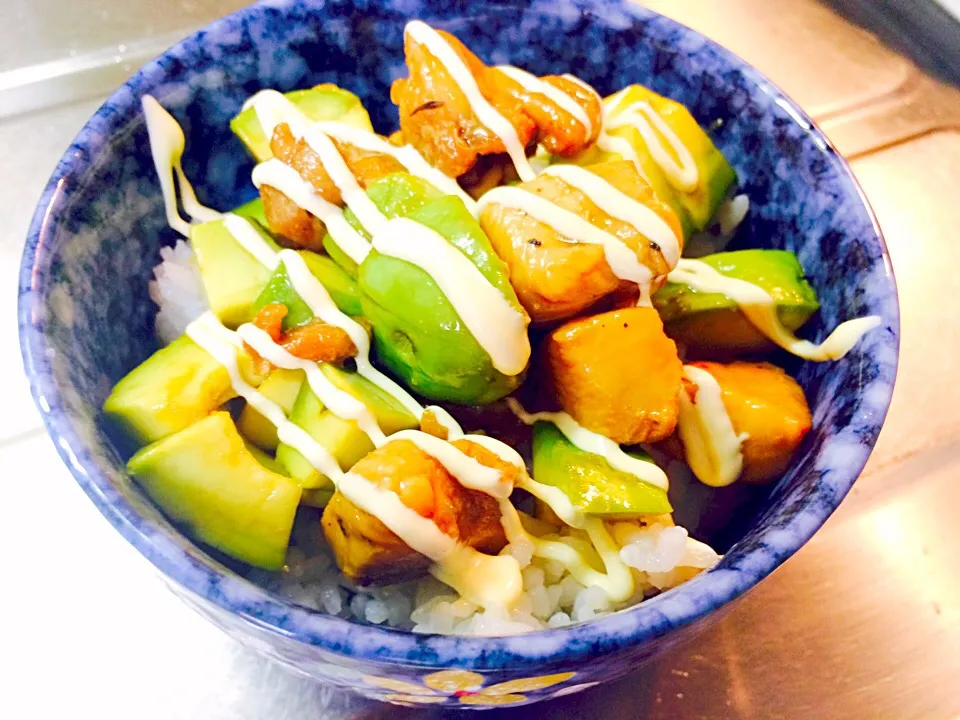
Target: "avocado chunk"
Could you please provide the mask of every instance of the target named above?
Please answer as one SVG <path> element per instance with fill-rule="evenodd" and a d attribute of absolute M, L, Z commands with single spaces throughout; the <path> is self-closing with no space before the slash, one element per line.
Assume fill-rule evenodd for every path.
<path fill-rule="evenodd" d="M 525 371 L 514 375 L 506 375 L 495 368 L 488 352 L 467 328 L 454 306 L 428 272 L 405 260 L 380 253 L 374 249 L 359 266 L 358 281 L 362 294 L 364 316 L 372 323 L 376 358 L 416 393 L 430 399 L 465 404 L 488 404 L 508 395 L 522 383 Z M 487 236 L 461 199 L 453 195 L 444 195 L 423 180 L 407 173 L 397 172 L 378 179 L 367 187 L 367 195 L 387 218 L 407 217 L 437 233 L 466 257 L 486 280 L 520 313 L 523 309 L 510 282 L 508 266 L 497 256 Z"/>
<path fill-rule="evenodd" d="M 551 422 L 538 421 L 533 428 L 533 476 L 537 482 L 556 487 L 564 493 L 576 509 L 583 513 L 613 519 L 626 519 L 649 515 L 657 515 L 673 512 L 665 490 L 643 481 L 631 474 L 614 468 L 602 456 L 579 449 Z M 639 459 L 650 460 L 645 454 L 630 453 Z"/>
<path fill-rule="evenodd" d="M 362 315 L 361 300 L 361 292 L 356 282 L 330 258 L 310 251 L 298 251 L 311 273 L 324 287 L 340 310 L 351 317 L 358 317 Z M 253 310 L 254 314 L 267 305 L 277 303 L 285 305 L 289 311 L 283 321 L 283 330 L 286 331 L 309 322 L 314 316 L 312 310 L 296 291 L 291 282 L 285 265 L 281 262 L 268 280 L 254 303 Z"/>
<path fill-rule="evenodd" d="M 416 212 L 431 201 L 444 197 L 443 193 L 427 181 L 417 176 L 404 173 L 395 173 L 390 176 L 385 176 L 370 184 L 367 189 L 368 195 L 382 213 L 389 218 L 406 217 Z M 359 265 L 341 249 L 329 233 L 323 239 L 323 248 L 333 260 L 352 278 L 358 278 Z M 360 234 L 369 240 L 369 234 L 354 213 L 348 208 L 345 213 L 346 221 Z"/>
<path fill-rule="evenodd" d="M 276 460 L 274 456 L 257 447 L 245 439 L 244 442 L 245 446 L 250 453 L 259 463 L 272 472 L 286 477 L 286 469 Z M 301 496 L 301 503 L 304 501 Z"/>
<path fill-rule="evenodd" d="M 213 312 L 225 325 L 236 327 L 252 319 L 254 315 L 254 303 L 273 273 L 273 269 L 265 266 L 236 239 L 223 219 L 190 226 L 190 241 L 196 255 L 205 291 Z M 272 250 L 279 251 L 278 247 L 266 232 L 255 222 L 250 222 L 250 226 L 261 236 Z"/>
<path fill-rule="evenodd" d="M 413 415 L 392 395 L 358 373 L 345 370 L 333 365 L 325 364 L 320 368 L 329 381 L 340 389 L 349 393 L 366 405 L 371 412 L 382 431 L 388 436 L 400 431 L 419 428 L 419 420 Z"/>
<path fill-rule="evenodd" d="M 374 448 L 373 443 L 354 421 L 341 418 L 325 407 L 309 386 L 304 382 L 290 415 L 290 421 L 302 428 L 333 455 L 342 469 L 347 470 Z M 368 407 L 384 434 L 390 435 L 401 430 L 418 428 L 418 420 L 393 397 L 358 374 L 346 371 L 324 363 L 320 369 L 332 384 L 355 397 Z M 305 457 L 291 446 L 281 443 L 277 450 L 277 458 L 286 468 L 289 474 L 306 489 L 332 489 L 329 479 L 313 467 Z"/>
<path fill-rule="evenodd" d="M 726 355 L 769 351 L 776 348 L 740 311 L 736 302 L 722 294 L 698 292 L 686 284 L 668 282 L 653 298 L 653 304 L 662 317 L 667 335 L 685 346 L 690 357 L 708 354 Z M 774 297 L 780 322 L 791 332 L 800 328 L 819 307 L 815 292 L 805 278 L 803 269 L 794 253 L 782 250 L 749 249 L 708 255 L 698 259 L 725 275 L 755 284 Z"/>
<path fill-rule="evenodd" d="M 680 217 L 686 236 L 706 229 L 736 182 L 736 173 L 692 115 L 683 105 L 639 85 L 630 85 L 619 97 L 616 107 L 611 106 L 610 97 L 605 100 L 606 109 L 615 119 L 618 109 L 624 109 L 635 102 L 646 102 L 690 152 L 698 171 L 697 187 L 688 192 L 675 187 L 656 161 L 639 131 L 630 125 L 610 130 L 609 134 L 627 141 L 635 154 L 641 170 L 659 197 L 672 206 Z M 672 154 L 669 143 L 661 136 L 661 144 Z"/>
<path fill-rule="evenodd" d="M 331 485 L 322 488 L 306 489 L 302 490 L 301 504 L 305 506 L 320 508 L 324 508 L 329 503 L 335 492 L 335 488 Z"/>
<path fill-rule="evenodd" d="M 255 221 L 264 229 L 268 229 L 269 226 L 265 214 L 262 198 L 258 196 L 254 199 L 236 208 L 231 213 Z"/>
<path fill-rule="evenodd" d="M 259 392 L 277 405 L 289 416 L 304 380 L 305 374 L 303 370 L 276 368 L 260 385 Z M 238 428 L 245 438 L 258 447 L 267 451 L 275 451 L 279 443 L 276 426 L 251 405 L 246 404 L 238 419 Z"/>
<path fill-rule="evenodd" d="M 215 359 L 185 334 L 172 343 L 156 352 L 117 383 L 103 405 L 106 416 L 135 441 L 138 447 L 160 440 L 201 420 L 236 395 L 228 371 Z M 238 357 L 241 371 L 249 383 L 256 386 L 263 379 L 256 376 L 249 354 L 241 353 Z"/>
<path fill-rule="evenodd" d="M 290 421 L 302 428 L 334 457 L 342 470 L 346 470 L 374 448 L 373 443 L 354 421 L 341 418 L 325 408 L 308 384 L 304 382 L 290 416 Z M 317 469 L 298 451 L 288 444 L 280 443 L 277 452 L 277 460 L 287 469 L 287 473 L 305 489 L 332 488 L 332 480 Z"/>
<path fill-rule="evenodd" d="M 332 84 L 321 84 L 309 89 L 292 91 L 284 94 L 307 118 L 313 121 L 338 121 L 363 130 L 373 131 L 368 114 L 357 96 Z M 232 119 L 230 123 L 231 129 L 244 144 L 258 162 L 262 162 L 271 158 L 270 139 L 266 137 L 254 108 L 249 106 Z"/>
<path fill-rule="evenodd" d="M 261 465 L 246 447 L 229 414 L 225 412 L 217 412 L 181 431 L 143 449 L 131 458 L 127 468 L 144 490 L 171 520 L 186 527 L 191 536 L 251 565 L 271 570 L 282 569 L 301 490 L 295 483 Z"/>

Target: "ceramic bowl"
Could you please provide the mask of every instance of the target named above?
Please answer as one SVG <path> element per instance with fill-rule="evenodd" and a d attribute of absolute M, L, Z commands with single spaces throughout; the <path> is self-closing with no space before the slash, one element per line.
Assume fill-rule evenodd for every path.
<path fill-rule="evenodd" d="M 119 532 L 160 570 L 173 588 L 213 622 L 246 643 L 302 673 L 390 701 L 472 706 L 530 702 L 568 693 L 620 676 L 652 654 L 695 633 L 723 607 L 756 584 L 805 543 L 838 505 L 864 466 L 882 424 L 893 386 L 898 352 L 898 306 L 889 260 L 876 223 L 845 163 L 801 109 L 752 67 L 699 34 L 629 2 L 573 0 L 496 0 L 467 4 L 441 0 L 343 1 L 274 0 L 242 10 L 199 31 L 151 62 L 114 93 L 88 122 L 63 157 L 41 198 L 27 239 L 20 276 L 20 329 L 25 367 L 49 432 L 75 479 Z M 389 101 L 390 82 L 403 74 L 402 27 L 409 18 L 420 18 L 456 34 L 488 62 L 520 65 L 538 74 L 574 72 L 606 94 L 636 81 L 687 104 L 731 162 L 753 204 L 735 244 L 796 251 L 823 305 L 810 331 L 818 337 L 844 319 L 875 313 L 884 322 L 840 362 L 799 364 L 798 375 L 813 410 L 814 428 L 791 470 L 735 528 L 720 566 L 675 589 L 627 610 L 570 628 L 502 638 L 423 636 L 355 623 L 298 606 L 252 584 L 188 541 L 141 493 L 124 471 L 124 459 L 101 427 L 100 406 L 114 383 L 155 349 L 147 285 L 161 246 L 175 240 L 167 228 L 139 101 L 150 92 L 181 121 L 188 139 L 186 169 L 207 205 L 227 209 L 253 197 L 250 160 L 227 126 L 245 98 L 260 88 L 290 89 L 333 81 L 359 94 L 381 132 L 396 128 L 396 111 Z"/>

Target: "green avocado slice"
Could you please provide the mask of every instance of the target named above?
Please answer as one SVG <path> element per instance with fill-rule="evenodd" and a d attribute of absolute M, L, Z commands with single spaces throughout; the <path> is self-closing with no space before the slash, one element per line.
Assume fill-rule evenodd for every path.
<path fill-rule="evenodd" d="M 255 221 L 265 230 L 269 230 L 269 226 L 266 217 L 262 199 L 258 196 L 252 200 L 234 209 L 231 213 Z"/>
<path fill-rule="evenodd" d="M 286 415 L 290 414 L 305 378 L 304 370 L 276 368 L 259 387 L 259 392 L 280 407 Z M 238 418 L 238 429 L 252 444 L 266 451 L 276 451 L 279 443 L 276 426 L 251 405 L 246 404 Z"/>
<path fill-rule="evenodd" d="M 236 327 L 252 319 L 254 312 L 254 303 L 273 273 L 273 269 L 265 266 L 236 239 L 223 219 L 190 226 L 190 242 L 195 253 L 205 291 L 213 313 L 227 326 Z M 272 239 L 257 222 L 250 221 L 250 225 L 264 240 L 275 253 L 280 249 Z"/>
<path fill-rule="evenodd" d="M 297 484 L 261 465 L 247 448 L 228 413 L 217 412 L 183 430 L 145 448 L 132 457 L 128 464 L 129 471 L 144 490 L 169 518 L 185 527 L 190 535 L 243 562 L 270 570 L 278 570 L 283 567 L 291 530 L 301 494 Z"/>
<path fill-rule="evenodd" d="M 608 134 L 628 143 L 641 172 L 653 188 L 657 196 L 672 207 L 679 216 L 686 237 L 707 229 L 736 182 L 736 172 L 686 107 L 643 86 L 634 84 L 617 93 L 617 105 L 613 108 L 610 96 L 604 100 L 605 110 L 615 119 L 618 109 L 623 109 L 637 102 L 646 102 L 688 150 L 697 168 L 698 180 L 691 192 L 676 188 L 651 153 L 641 133 L 631 124 L 609 130 Z M 573 160 L 579 164 L 589 164 L 616 159 L 628 159 L 618 152 L 605 151 L 593 146 Z M 669 148 L 661 135 L 661 142 Z"/>
<path fill-rule="evenodd" d="M 308 433 L 334 457 L 343 470 L 347 470 L 374 448 L 373 443 L 355 421 L 341 418 L 326 408 L 307 383 L 303 383 L 288 419 Z M 401 430 L 418 428 L 419 421 L 392 396 L 358 374 L 323 363 L 319 368 L 332 384 L 355 397 L 367 406 L 385 435 L 390 435 Z M 312 466 L 300 452 L 285 443 L 281 443 L 277 449 L 277 458 L 292 477 L 306 489 L 328 488 L 331 481 Z"/>
<path fill-rule="evenodd" d="M 373 131 L 368 114 L 357 95 L 331 84 L 321 84 L 309 89 L 292 91 L 284 94 L 311 121 L 338 121 L 363 130 Z M 254 108 L 247 107 L 231 120 L 230 127 L 259 163 L 271 158 L 270 139 L 266 137 Z"/>
<path fill-rule="evenodd" d="M 676 341 L 683 344 L 691 357 L 715 354 L 727 355 L 770 351 L 776 347 L 740 311 L 736 302 L 722 294 L 700 292 L 685 284 L 669 282 L 651 299 L 664 322 L 666 333 Z M 780 321 L 790 332 L 799 329 L 820 308 L 815 291 L 805 278 L 803 269 L 794 253 L 782 250 L 750 249 L 708 255 L 698 259 L 725 275 L 755 284 L 770 294 L 774 299 Z"/>
<path fill-rule="evenodd" d="M 350 317 L 358 317 L 362 316 L 361 299 L 361 292 L 356 282 L 330 258 L 310 251 L 298 251 L 311 273 L 325 288 L 339 309 Z M 265 286 L 253 305 L 254 314 L 267 305 L 277 303 L 286 305 L 288 312 L 283 322 L 283 330 L 286 331 L 310 321 L 314 316 L 313 312 L 292 286 L 286 267 L 281 262 L 266 282 Z"/>
<path fill-rule="evenodd" d="M 183 335 L 172 343 L 156 352 L 117 383 L 104 403 L 104 414 L 140 447 L 177 432 L 201 420 L 236 395 L 228 371 L 219 362 L 187 336 Z M 263 379 L 255 374 L 249 355 L 240 352 L 238 359 L 242 373 L 250 384 L 257 386 Z"/>
<path fill-rule="evenodd" d="M 464 324 L 451 303 L 430 274 L 410 262 L 372 250 L 359 267 L 358 276 L 364 314 L 373 326 L 374 348 L 377 358 L 412 390 L 428 398 L 466 404 L 483 404 L 493 402 L 513 391 L 523 381 L 524 373 L 508 377 L 494 367 L 488 354 Z M 367 195 L 387 218 L 407 217 L 438 233 L 467 257 L 489 283 L 498 290 L 519 311 L 523 311 L 510 283 L 508 268 L 495 253 L 477 221 L 458 197 L 443 194 L 427 182 L 407 173 L 397 172 L 378 179 L 367 188 Z"/>
<path fill-rule="evenodd" d="M 673 512 L 665 490 L 639 479 L 635 476 L 612 467 L 604 457 L 578 449 L 552 422 L 538 421 L 533 428 L 533 477 L 537 482 L 556 487 L 566 495 L 576 509 L 585 514 L 612 519 L 626 519 Z M 645 454 L 630 453 L 639 459 L 650 460 Z"/>

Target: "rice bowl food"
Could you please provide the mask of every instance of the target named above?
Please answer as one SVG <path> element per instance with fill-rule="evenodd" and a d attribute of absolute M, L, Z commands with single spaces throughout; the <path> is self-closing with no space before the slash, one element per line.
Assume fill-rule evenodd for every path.
<path fill-rule="evenodd" d="M 200 205 L 180 164 L 186 138 L 173 118 L 148 96 L 144 108 L 171 227 L 186 238 L 163 250 L 149 294 L 157 305 L 156 331 L 166 346 L 119 382 L 103 407 L 114 428 L 137 450 L 128 463 L 131 474 L 166 515 L 198 541 L 240 564 L 248 578 L 306 607 L 366 622 L 425 633 L 499 635 L 566 626 L 635 604 L 713 567 L 720 556 L 675 523 L 664 465 L 684 463 L 704 485 L 767 484 L 782 476 L 812 423 L 800 385 L 764 358 L 777 348 L 814 362 L 840 358 L 879 322 L 871 316 L 844 322 L 820 345 L 795 337 L 819 306 L 795 254 L 779 250 L 718 251 L 748 210 L 731 167 L 683 106 L 636 84 L 605 98 L 573 74 L 537 77 L 515 67 L 486 65 L 455 37 L 414 20 L 405 35 L 409 75 L 391 89 L 401 125 L 392 136 L 377 135 L 359 99 L 347 89 L 325 85 L 284 94 L 267 90 L 253 95 L 231 126 L 259 163 L 251 176 L 261 198 L 225 214 Z"/>

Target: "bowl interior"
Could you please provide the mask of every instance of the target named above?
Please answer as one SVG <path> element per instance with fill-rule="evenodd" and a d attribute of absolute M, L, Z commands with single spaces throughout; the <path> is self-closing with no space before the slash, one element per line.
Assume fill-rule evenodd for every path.
<path fill-rule="evenodd" d="M 539 74 L 574 72 L 605 94 L 637 81 L 689 106 L 735 168 L 752 207 L 735 240 L 737 245 L 795 250 L 823 304 L 809 331 L 818 338 L 844 318 L 880 314 L 885 322 L 841 362 L 799 365 L 798 375 L 814 412 L 814 429 L 793 469 L 755 506 L 739 511 L 734 532 L 705 529 L 730 550 L 718 569 L 655 600 L 594 624 L 609 643 L 625 643 L 691 620 L 755 583 L 804 542 L 840 501 L 859 472 L 880 429 L 895 375 L 898 326 L 896 295 L 882 240 L 846 167 L 808 119 L 760 75 L 701 36 L 651 12 L 615 2 L 508 1 L 479 4 L 465 17 L 446 2 L 267 3 L 217 22 L 150 64 L 108 100 L 66 153 L 40 203 L 23 261 L 21 323 L 26 366 L 49 429 L 74 474 L 116 527 L 166 573 L 203 597 L 320 645 L 344 638 L 346 622 L 291 608 L 246 584 L 174 530 L 128 478 L 121 453 L 99 423 L 99 408 L 114 383 L 156 348 L 151 327 L 155 310 L 146 291 L 161 246 L 176 240 L 165 220 L 139 105 L 140 96 L 150 92 L 182 122 L 187 139 L 186 169 L 204 202 L 225 210 L 255 196 L 248 177 L 253 165 L 227 125 L 246 97 L 265 86 L 285 90 L 332 81 L 359 94 L 381 133 L 396 128 L 396 110 L 389 101 L 389 83 L 403 75 L 402 24 L 417 16 L 454 33 L 487 62 L 516 64 Z M 479 649 L 496 646 L 519 662 L 531 656 L 519 641 L 459 641 L 460 664 L 487 663 Z M 409 661 L 434 640 L 412 642 L 400 633 L 377 630 L 379 647 Z M 570 653 L 595 631 L 588 625 L 564 632 Z"/>

